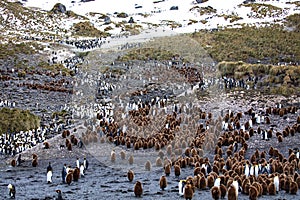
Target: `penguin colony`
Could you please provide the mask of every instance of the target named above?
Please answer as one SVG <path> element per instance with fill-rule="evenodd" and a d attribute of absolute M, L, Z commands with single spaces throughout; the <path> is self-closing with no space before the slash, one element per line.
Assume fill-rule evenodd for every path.
<path fill-rule="evenodd" d="M 281 152 L 276 148 L 269 145 L 269 151 L 256 149 L 255 153 L 249 152 L 249 146 L 247 142 L 253 137 L 266 144 L 276 138 L 276 144 L 281 144 L 284 140 L 295 136 L 300 133 L 300 118 L 297 114 L 298 108 L 294 106 L 283 107 L 279 105 L 265 108 L 265 110 L 255 110 L 251 108 L 245 111 L 234 112 L 230 110 L 222 111 L 221 116 L 217 116 L 194 105 L 182 105 L 172 102 L 169 96 L 153 96 L 147 99 L 143 96 L 151 95 L 152 91 L 146 89 L 131 92 L 131 102 L 123 106 L 123 111 L 115 111 L 116 115 L 123 119 L 114 120 L 106 109 L 97 114 L 99 124 L 97 128 L 106 141 L 124 149 L 142 150 L 151 149 L 159 152 L 154 166 L 163 168 L 164 178 L 159 179 L 159 187 L 165 190 L 164 183 L 168 176 L 172 174 L 179 178 L 182 170 L 193 168 L 191 176 L 186 178 L 183 190 L 183 196 L 187 199 L 192 199 L 197 190 L 211 190 L 212 199 L 226 198 L 231 199 L 238 199 L 239 194 L 248 195 L 250 199 L 256 199 L 263 195 L 277 195 L 280 190 L 284 190 L 290 194 L 297 194 L 299 179 L 297 181 L 299 166 L 299 150 L 296 146 L 291 148 L 289 152 Z M 186 78 L 188 83 L 196 83 L 204 81 L 194 68 L 179 68 L 172 66 L 170 70 L 175 70 Z M 156 122 L 160 127 L 151 133 L 138 133 L 136 130 L 117 124 L 122 121 L 137 127 L 144 127 L 151 126 L 153 116 L 157 117 Z M 284 120 L 289 116 L 290 123 L 282 130 L 271 125 L 273 117 Z M 83 139 L 87 143 L 100 140 L 99 134 L 94 131 L 87 131 Z M 204 156 L 204 152 L 213 151 L 215 155 L 212 160 Z M 151 163 L 145 161 L 145 171 L 151 171 Z M 187 127 L 193 127 L 195 133 L 183 129 Z M 142 183 L 138 181 L 137 188 L 142 188 Z M 131 154 L 129 163 L 133 164 L 133 158 Z M 161 150 L 166 151 L 165 155 Z M 102 82 L 106 83 L 104 78 Z M 185 114 L 193 115 L 191 117 Z"/>
<path fill-rule="evenodd" d="M 211 113 L 191 104 L 182 105 L 171 102 L 170 95 L 161 95 L 153 96 L 149 99 L 135 98 L 142 97 L 146 94 L 152 94 L 147 90 L 141 90 L 131 93 L 131 101 L 124 107 L 125 114 L 117 110 L 115 116 L 121 116 L 125 122 L 134 124 L 138 127 L 151 126 L 153 117 L 157 117 L 158 129 L 150 134 L 137 133 L 118 124 L 119 120 L 113 118 L 112 104 L 101 108 L 97 115 L 99 123 L 95 131 L 88 130 L 81 138 L 85 145 L 98 142 L 103 140 L 126 149 L 133 150 L 152 149 L 160 152 L 155 166 L 161 166 L 164 173 L 159 180 L 159 186 L 161 190 L 167 190 L 169 186 L 167 179 L 172 175 L 185 179 L 179 190 L 185 199 L 192 199 L 197 192 L 210 189 L 212 199 L 218 199 L 222 198 L 237 199 L 239 194 L 248 195 L 250 199 L 257 199 L 263 195 L 276 196 L 281 190 L 293 195 L 297 194 L 300 181 L 298 174 L 299 166 L 299 151 L 298 147 L 293 147 L 287 152 L 280 152 L 277 148 L 270 146 L 268 151 L 256 149 L 254 153 L 248 151 L 250 147 L 247 142 L 253 137 L 257 138 L 266 143 L 275 139 L 278 144 L 300 133 L 300 117 L 296 116 L 297 120 L 289 119 L 294 123 L 287 125 L 282 131 L 271 126 L 273 117 L 285 118 L 288 116 L 294 118 L 298 111 L 298 107 L 290 106 L 284 107 L 280 106 L 274 107 L 268 107 L 263 111 L 256 111 L 252 108 L 242 113 L 229 110 L 217 117 Z M 177 67 L 173 66 L 169 69 L 182 75 L 188 83 L 193 84 L 204 81 L 197 70 L 192 67 Z M 67 130 L 61 133 L 65 140 L 65 145 L 70 152 L 79 140 Z M 77 167 L 73 169 L 68 167 L 65 183 L 69 184 L 73 181 L 78 180 L 81 170 Z M 103 95 L 114 90 L 114 86 L 105 81 L 107 76 L 102 77 L 99 92 Z M 134 186 L 134 194 L 138 197 L 143 195 L 144 187 L 141 181 L 137 180 Z M 214 151 L 214 156 L 212 160 L 204 156 L 204 152 Z M 181 171 L 192 169 L 189 177 L 181 177 Z M 111 162 L 117 162 L 118 151 L 111 153 Z M 128 173 L 128 179 L 131 183 L 134 178 L 134 173 L 131 169 Z M 37 156 L 33 156 L 32 167 L 38 166 Z M 146 161 L 145 170 L 151 171 L 151 161 Z M 129 164 L 134 164 L 134 159 L 131 154 L 128 159 Z M 121 152 L 122 158 L 126 156 Z M 12 165 L 17 165 L 12 160 Z M 48 144 L 44 148 L 52 146 Z M 190 131 L 187 127 L 192 127 Z M 162 150 L 166 151 L 165 155 Z"/>

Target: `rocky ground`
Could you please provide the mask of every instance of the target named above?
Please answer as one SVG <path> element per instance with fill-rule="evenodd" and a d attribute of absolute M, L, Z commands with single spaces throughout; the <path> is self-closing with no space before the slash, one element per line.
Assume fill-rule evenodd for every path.
<path fill-rule="evenodd" d="M 54 199 L 58 196 L 55 191 L 58 189 L 62 191 L 64 199 L 103 199 L 107 198 L 122 199 L 130 199 L 134 198 L 133 187 L 136 180 L 141 181 L 144 188 L 143 199 L 184 199 L 178 195 L 178 181 L 185 178 L 190 175 L 193 175 L 193 167 L 184 168 L 179 178 L 176 178 L 173 171 L 167 178 L 168 182 L 168 186 L 165 191 L 160 190 L 159 185 L 159 180 L 160 176 L 165 174 L 163 168 L 155 166 L 155 160 L 158 156 L 158 151 L 151 149 L 134 151 L 120 146 L 116 147 L 108 142 L 99 142 L 86 145 L 84 148 L 74 147 L 71 152 L 64 148 L 60 150 L 60 145 L 65 143 L 65 141 L 60 134 L 55 137 L 48 140 L 51 149 L 43 149 L 41 144 L 33 148 L 22 153 L 22 158 L 24 161 L 21 166 L 15 167 L 10 167 L 10 162 L 12 158 L 2 158 L 0 164 L 0 189 L 1 199 L 8 199 L 8 193 L 7 185 L 11 183 L 15 184 L 17 193 L 17 199 Z M 265 95 L 259 93 L 259 91 L 247 91 L 220 93 L 216 91 L 209 91 L 209 95 L 205 95 L 202 99 L 193 99 L 193 96 L 189 96 L 190 89 L 185 93 L 187 97 L 180 100 L 187 103 L 192 102 L 208 112 L 212 112 L 216 118 L 222 110 L 232 110 L 234 113 L 247 111 L 251 107 L 257 111 L 261 110 L 264 111 L 267 106 L 276 107 L 276 104 L 280 103 L 284 106 L 300 106 L 300 101 L 299 97 L 285 97 Z M 256 134 L 247 141 L 249 148 L 247 152 L 246 159 L 258 148 L 261 151 L 268 151 L 270 146 L 277 147 L 284 156 L 288 157 L 288 148 L 294 148 L 299 146 L 300 140 L 299 133 L 294 136 L 285 137 L 282 143 L 278 142 L 276 136 L 267 141 L 261 140 L 261 135 Z M 64 163 L 75 168 L 77 156 L 82 161 L 85 155 L 89 161 L 89 167 L 84 177 L 80 178 L 78 182 L 72 182 L 71 185 L 62 184 L 61 177 L 61 171 Z M 100 51 L 89 53 L 88 62 L 82 67 L 83 72 L 91 74 L 97 74 L 100 66 L 110 65 L 113 60 L 121 53 L 119 52 Z M 287 114 L 284 118 L 272 114 L 271 125 L 261 125 L 261 127 L 266 129 L 272 127 L 278 131 L 282 131 L 287 125 L 291 126 L 296 123 L 296 119 L 299 114 L 299 109 L 296 114 Z M 69 101 L 76 104 L 84 103 L 89 104 L 95 96 L 96 86 L 90 87 L 83 85 L 74 89 L 83 92 L 83 97 L 73 95 Z M 296 197 L 281 191 L 274 198 L 266 195 L 258 198 L 260 199 L 295 199 L 299 198 L 299 191 Z M 77 119 L 77 124 L 72 126 L 77 128 L 76 134 L 71 128 L 71 133 L 74 133 L 78 138 L 87 130 L 83 123 L 85 119 Z M 63 105 L 66 98 L 62 95 L 55 94 L 55 97 L 50 97 L 51 93 L 45 93 L 44 100 L 53 100 L 53 106 L 56 103 Z M 194 199 L 211 199 L 211 194 L 209 189 L 205 190 L 196 190 Z M 47 184 L 46 179 L 46 168 L 49 162 L 52 162 L 53 172 L 53 184 Z M 122 90 L 124 84 L 134 90 L 135 86 L 125 81 L 121 83 L 117 83 L 120 87 L 117 91 L 126 96 L 126 92 Z M 31 167 L 31 157 L 32 153 L 38 154 L 38 167 Z M 126 177 L 128 169 L 132 169 L 135 173 L 135 177 L 133 182 L 129 182 Z M 204 156 L 208 157 L 212 163 L 214 153 L 214 149 L 209 149 L 204 152 Z M 116 152 L 117 158 L 113 164 L 110 159 L 110 155 L 112 150 Z M 145 171 L 145 163 L 148 159 L 152 164 L 151 171 Z M 126 152 L 126 159 L 121 161 L 120 154 L 121 149 Z M 130 154 L 134 156 L 134 162 L 131 166 L 127 160 Z M 249 197 L 240 193 L 238 199 L 248 199 Z M 162 150 L 167 157 L 166 149 L 162 149 Z M 191 128 L 186 125 L 181 128 Z M 141 84 L 137 80 L 135 84 Z M 60 96 L 61 100 L 55 98 Z M 153 122 L 159 124 L 158 120 Z"/>

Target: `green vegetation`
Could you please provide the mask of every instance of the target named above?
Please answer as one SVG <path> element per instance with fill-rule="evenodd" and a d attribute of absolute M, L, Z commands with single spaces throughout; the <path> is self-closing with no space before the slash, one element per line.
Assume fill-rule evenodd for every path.
<path fill-rule="evenodd" d="M 252 12 L 252 15 L 248 14 L 249 17 L 256 18 L 274 17 L 278 17 L 283 14 L 283 9 L 269 4 L 251 3 L 247 4 L 243 4 L 243 6 L 248 7 L 250 7 Z"/>
<path fill-rule="evenodd" d="M 217 10 L 210 6 L 204 7 L 195 6 L 191 8 L 190 11 L 192 11 L 197 10 L 195 11 L 199 12 L 200 15 L 208 15 L 213 14 L 217 12 Z"/>
<path fill-rule="evenodd" d="M 229 18 L 230 23 L 232 23 L 239 20 L 243 19 L 243 18 L 234 13 L 230 14 L 232 15 L 226 15 L 224 14 L 219 17 L 224 17 L 225 20 L 228 20 Z"/>
<path fill-rule="evenodd" d="M 226 29 L 213 32 L 202 31 L 192 34 L 192 38 L 199 42 L 211 56 L 215 60 L 219 62 L 224 61 L 242 61 L 247 62 L 250 60 L 267 60 L 271 64 L 276 64 L 279 62 L 300 62 L 300 39 L 299 32 L 285 31 L 281 26 L 263 27 L 259 28 L 246 26 L 238 29 Z"/>
<path fill-rule="evenodd" d="M 127 18 L 128 16 L 129 15 L 123 12 L 120 13 L 118 13 L 117 16 L 119 18 Z"/>
<path fill-rule="evenodd" d="M 27 110 L 13 109 L 6 108 L 2 108 L 0 111 L 0 135 L 7 132 L 7 131 L 14 132 L 26 131 L 31 129 L 38 128 L 40 125 L 40 121 L 39 117 L 33 114 Z"/>
<path fill-rule="evenodd" d="M 161 49 L 149 48 L 139 48 L 141 49 L 136 49 L 130 50 L 127 54 L 123 56 L 118 59 L 120 61 L 139 60 L 169 60 L 175 55 L 171 52 L 166 50 Z"/>
<path fill-rule="evenodd" d="M 246 63 L 239 61 L 241 62 L 221 62 L 217 65 L 221 76 L 229 76 L 238 79 L 249 76 L 264 77 L 259 84 L 261 88 L 259 89 L 264 89 L 268 88 L 268 92 L 274 94 L 290 95 L 291 94 L 300 94 L 300 87 L 299 89 L 300 81 L 300 66 L 284 66 L 256 64 L 250 64 Z"/>
<path fill-rule="evenodd" d="M 37 50 L 41 50 L 44 48 L 36 43 L 30 42 L 24 42 L 15 44 L 15 43 L 10 42 L 6 44 L 0 44 L 0 59 L 6 59 L 9 57 L 15 57 L 18 55 L 22 54 L 31 55 L 37 53 Z"/>
<path fill-rule="evenodd" d="M 50 71 L 55 74 L 59 74 L 61 72 L 63 76 L 71 76 L 75 75 L 73 71 L 65 67 L 61 64 L 51 64 L 51 65 L 48 63 L 44 62 L 40 62 L 38 65 L 38 67 L 42 68 L 43 70 Z"/>
<path fill-rule="evenodd" d="M 72 28 L 73 30 L 73 35 L 88 37 L 106 37 L 110 34 L 103 32 L 102 32 L 93 26 L 89 21 L 84 21 L 86 22 L 81 22 L 74 24 Z"/>

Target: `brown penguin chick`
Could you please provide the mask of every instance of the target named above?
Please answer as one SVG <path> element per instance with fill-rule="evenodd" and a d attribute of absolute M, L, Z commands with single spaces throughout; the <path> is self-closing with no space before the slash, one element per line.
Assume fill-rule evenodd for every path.
<path fill-rule="evenodd" d="M 44 142 L 43 145 L 44 145 L 44 149 L 49 149 L 50 148 L 50 144 L 48 142 Z"/>
<path fill-rule="evenodd" d="M 151 163 L 148 159 L 145 164 L 145 170 L 147 171 L 151 171 Z"/>
<path fill-rule="evenodd" d="M 116 160 L 116 154 L 114 150 L 111 151 L 111 157 L 110 155 L 111 161 L 113 164 Z"/>
<path fill-rule="evenodd" d="M 163 165 L 162 160 L 159 156 L 156 160 L 156 166 L 158 167 L 162 167 Z"/>
<path fill-rule="evenodd" d="M 80 172 L 79 168 L 77 167 L 76 167 L 73 172 L 73 179 L 74 181 L 78 181 L 79 180 Z"/>
<path fill-rule="evenodd" d="M 293 181 L 290 182 L 290 188 L 289 186 L 290 192 L 290 194 L 295 195 L 296 195 L 298 190 L 298 186 L 297 182 Z"/>
<path fill-rule="evenodd" d="M 300 189 L 300 177 L 299 175 L 296 179 L 296 182 L 298 186 L 298 189 Z"/>
<path fill-rule="evenodd" d="M 268 186 L 268 191 L 269 195 L 276 195 L 276 188 L 274 183 L 272 181 Z"/>
<path fill-rule="evenodd" d="M 12 162 L 10 163 L 12 167 L 15 167 L 16 165 L 16 160 L 14 159 L 10 161 Z"/>
<path fill-rule="evenodd" d="M 200 175 L 201 169 L 200 167 L 196 167 L 194 170 L 194 176 L 198 175 L 199 173 Z"/>
<path fill-rule="evenodd" d="M 235 187 L 232 185 L 230 185 L 228 189 L 227 196 L 228 200 L 237 200 L 238 199 L 238 195 L 236 191 L 237 191 Z"/>
<path fill-rule="evenodd" d="M 215 179 L 213 175 L 209 175 L 207 178 L 207 185 L 210 189 L 211 188 L 215 185 L 214 184 Z"/>
<path fill-rule="evenodd" d="M 121 159 L 124 160 L 126 159 L 126 154 L 124 150 L 123 149 L 120 153 Z"/>
<path fill-rule="evenodd" d="M 130 169 L 127 173 L 127 177 L 130 183 L 131 182 L 132 182 L 134 178 L 134 172 L 131 170 Z"/>
<path fill-rule="evenodd" d="M 249 199 L 252 200 L 257 200 L 259 195 L 259 193 L 256 187 L 252 185 L 251 185 L 249 189 Z"/>
<path fill-rule="evenodd" d="M 283 136 L 282 135 L 278 135 L 278 137 L 277 138 L 279 143 L 283 142 Z"/>
<path fill-rule="evenodd" d="M 73 179 L 73 173 L 71 172 L 69 172 L 66 177 L 66 182 L 69 186 L 70 185 Z"/>
<path fill-rule="evenodd" d="M 161 176 L 159 183 L 161 189 L 164 190 L 167 186 L 167 180 L 165 176 L 163 176 L 165 175 Z"/>
<path fill-rule="evenodd" d="M 261 183 L 262 187 L 262 195 L 267 195 L 268 193 L 268 187 L 267 183 L 263 180 Z"/>
<path fill-rule="evenodd" d="M 192 184 L 188 183 L 185 185 L 184 192 L 184 198 L 187 200 L 191 200 L 193 197 L 194 193 L 194 189 Z"/>
<path fill-rule="evenodd" d="M 169 164 L 167 165 L 166 165 L 164 170 L 167 177 L 168 176 L 169 176 L 171 172 L 171 165 Z"/>
<path fill-rule="evenodd" d="M 133 155 L 130 155 L 129 159 L 128 160 L 129 164 L 132 165 L 134 161 Z"/>
<path fill-rule="evenodd" d="M 174 165 L 174 169 L 175 177 L 179 177 L 181 173 L 181 169 L 179 165 Z"/>
<path fill-rule="evenodd" d="M 72 144 L 70 143 L 68 143 L 67 148 L 68 151 L 72 151 Z"/>
<path fill-rule="evenodd" d="M 199 188 L 200 190 L 204 190 L 207 189 L 207 181 L 205 177 L 203 176 L 202 175 L 199 181 Z"/>
<path fill-rule="evenodd" d="M 143 193 L 143 189 L 142 184 L 140 181 L 137 181 L 134 186 L 134 193 L 136 197 L 141 197 Z"/>
<path fill-rule="evenodd" d="M 220 188 L 221 195 L 220 195 L 222 199 L 224 199 L 227 193 L 227 189 L 225 185 L 223 183 L 222 185 L 221 183 Z"/>
<path fill-rule="evenodd" d="M 32 165 L 33 167 L 37 167 L 38 163 L 37 158 L 35 158 L 34 160 L 33 158 Z"/>
<path fill-rule="evenodd" d="M 32 158 L 33 160 L 37 158 L 38 157 L 37 154 L 32 154 Z"/>
<path fill-rule="evenodd" d="M 221 191 L 219 186 L 213 186 L 211 189 L 211 194 L 213 199 L 216 200 L 220 199 L 221 195 Z"/>

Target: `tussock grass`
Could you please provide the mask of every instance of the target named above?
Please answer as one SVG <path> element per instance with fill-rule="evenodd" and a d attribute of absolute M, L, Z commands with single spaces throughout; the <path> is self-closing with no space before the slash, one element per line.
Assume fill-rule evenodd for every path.
<path fill-rule="evenodd" d="M 241 6 L 249 7 L 251 8 L 252 14 L 248 14 L 249 17 L 256 18 L 276 17 L 278 17 L 283 14 L 283 9 L 269 4 L 254 3 L 250 3 L 248 4 L 244 4 Z"/>
<path fill-rule="evenodd" d="M 88 21 L 83 21 L 85 22 L 80 22 L 73 25 L 72 29 L 73 31 L 73 35 L 77 36 L 92 37 L 105 37 L 109 36 L 109 34 L 104 32 L 102 32 L 96 28 Z"/>
<path fill-rule="evenodd" d="M 24 42 L 16 44 L 11 42 L 4 44 L 0 44 L 0 59 L 6 59 L 9 57 L 15 57 L 20 54 L 31 55 L 37 53 L 38 50 L 42 50 L 43 48 L 43 47 L 33 42 Z"/>
<path fill-rule="evenodd" d="M 291 27 L 295 30 L 294 31 L 299 33 L 300 31 L 300 14 L 292 14 L 294 15 L 290 15 L 287 17 L 285 19 L 286 26 Z"/>
<path fill-rule="evenodd" d="M 285 31 L 281 26 L 261 27 L 259 28 L 246 26 L 238 29 L 226 29 L 213 32 L 206 31 L 202 31 L 192 34 L 192 38 L 199 42 L 212 57 L 214 59 L 219 62 L 224 61 L 234 61 L 255 62 L 260 61 L 265 63 L 276 64 L 279 62 L 293 62 L 295 63 L 300 61 L 300 36 L 298 32 L 290 31 Z"/>
<path fill-rule="evenodd" d="M 259 89 L 264 89 L 264 87 L 267 87 L 270 93 L 275 94 L 287 95 L 296 94 L 300 94 L 300 87 L 299 89 L 300 81 L 300 66 L 279 66 L 275 65 L 253 64 L 245 63 L 241 61 L 237 62 L 227 62 L 223 61 L 218 64 L 218 68 L 222 76 L 228 76 L 233 77 L 236 79 L 246 78 L 249 76 L 264 77 L 259 84 L 262 88 Z"/>
<path fill-rule="evenodd" d="M 29 130 L 34 128 L 38 128 L 40 125 L 40 118 L 29 111 L 28 110 L 12 109 L 6 108 L 2 108 L 0 111 L 0 135 L 9 131 L 12 132 L 17 132 Z"/>

